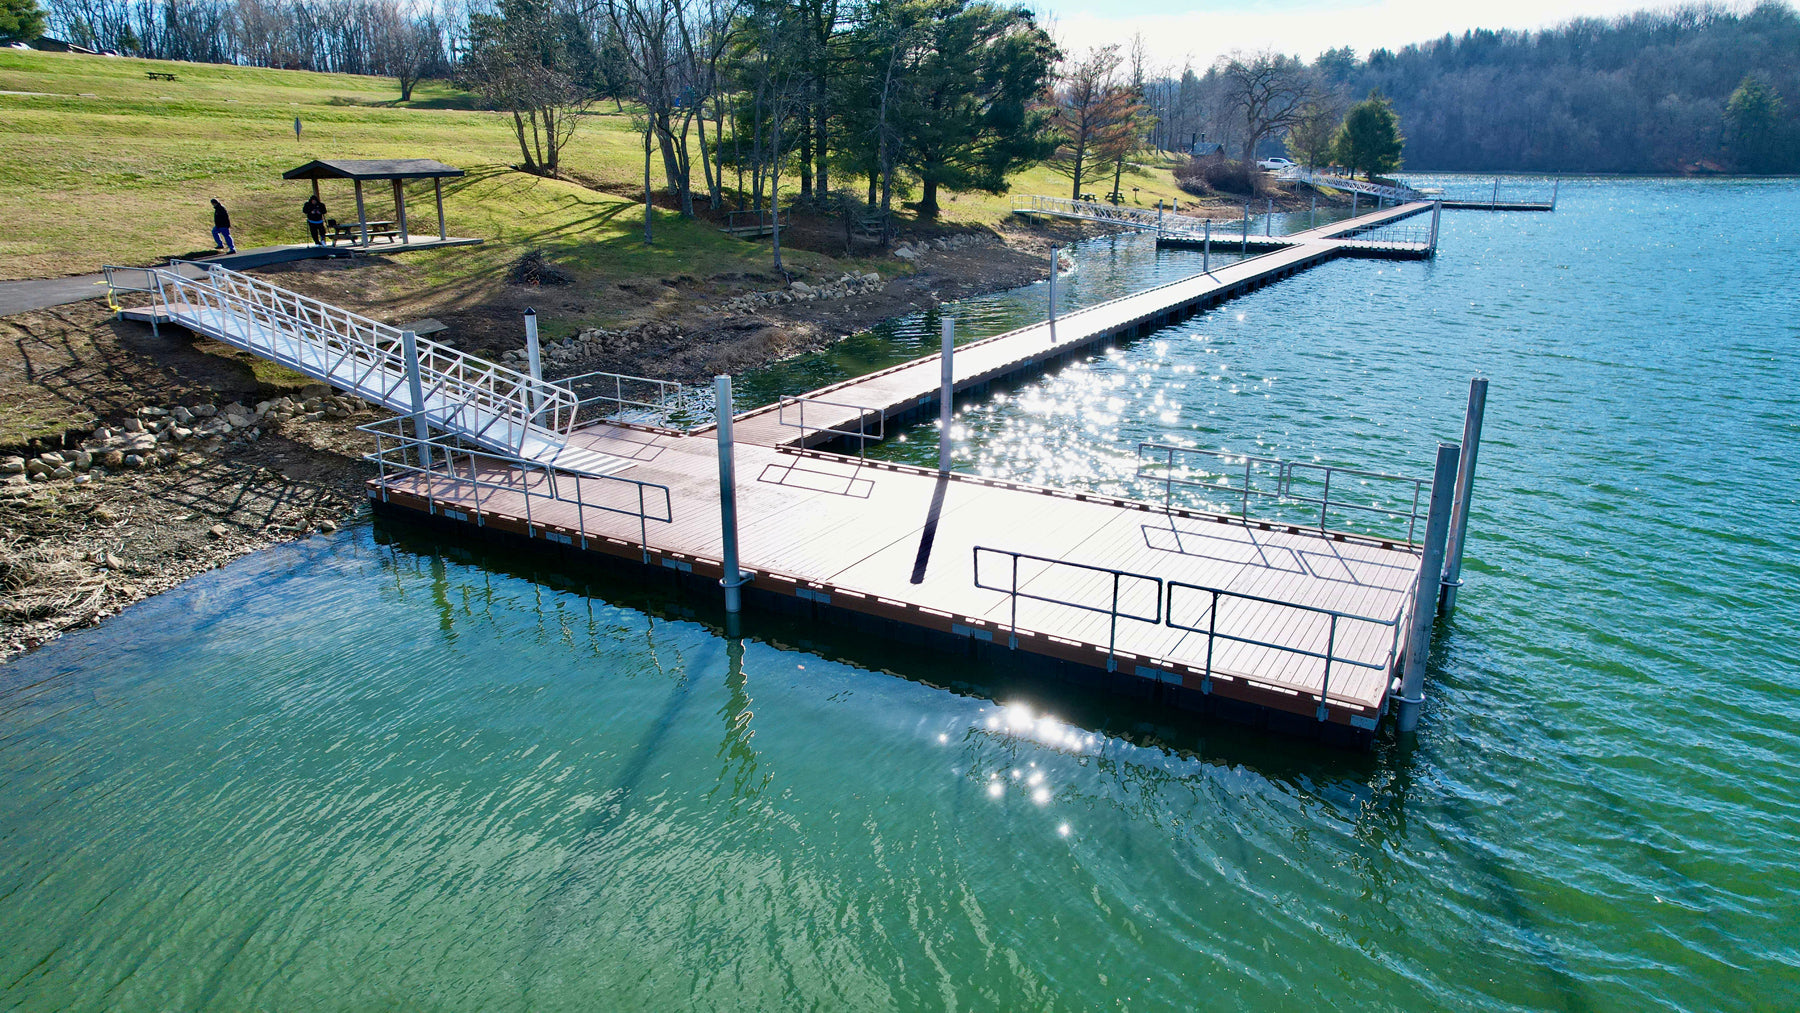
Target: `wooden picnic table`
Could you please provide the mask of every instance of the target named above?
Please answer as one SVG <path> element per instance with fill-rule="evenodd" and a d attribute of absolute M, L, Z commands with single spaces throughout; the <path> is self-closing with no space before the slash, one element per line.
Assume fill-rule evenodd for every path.
<path fill-rule="evenodd" d="M 147 79 L 154 80 L 162 80 L 172 82 L 177 81 L 177 75 L 170 72 L 146 71 L 146 75 Z"/>
<path fill-rule="evenodd" d="M 354 243 L 362 240 L 363 224 L 358 222 L 337 223 L 327 222 L 327 230 L 330 236 L 332 245 L 336 246 L 340 239 L 348 239 Z M 400 233 L 397 223 L 390 221 L 370 221 L 366 223 L 369 236 L 371 241 L 378 237 L 384 237 L 393 242 L 398 242 Z"/>

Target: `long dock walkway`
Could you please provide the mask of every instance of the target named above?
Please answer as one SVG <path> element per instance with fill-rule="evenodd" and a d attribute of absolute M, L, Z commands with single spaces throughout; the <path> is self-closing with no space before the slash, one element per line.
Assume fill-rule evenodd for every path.
<path fill-rule="evenodd" d="M 1142 334 L 1340 256 L 1380 255 L 1379 244 L 1353 238 L 1432 210 L 1431 204 L 1417 203 L 1386 209 L 1288 236 L 1272 251 L 1221 268 L 1088 307 L 1058 314 L 1056 318 L 957 347 L 953 356 L 954 388 L 959 394 L 1035 371 L 1119 337 Z M 795 441 L 814 447 L 841 441 L 841 432 L 876 432 L 884 423 L 906 418 L 936 404 L 941 385 L 940 355 L 933 354 L 812 392 L 799 399 L 775 404 L 737 417 L 734 436 L 741 441 L 770 447 Z M 1395 256 L 1416 256 L 1427 244 L 1417 242 Z M 1233 243 L 1221 243 L 1219 252 L 1229 252 Z"/>

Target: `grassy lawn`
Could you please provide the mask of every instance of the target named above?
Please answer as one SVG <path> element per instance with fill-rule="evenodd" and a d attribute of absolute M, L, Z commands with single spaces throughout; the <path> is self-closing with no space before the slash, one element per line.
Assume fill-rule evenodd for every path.
<path fill-rule="evenodd" d="M 142 264 L 211 248 L 209 197 L 217 197 L 231 209 L 239 248 L 305 241 L 301 206 L 310 185 L 280 180 L 283 172 L 316 157 L 427 157 L 463 168 L 469 175 L 444 187 L 449 234 L 487 239 L 483 246 L 405 255 L 407 283 L 477 302 L 502 285 L 506 269 L 521 253 L 535 248 L 575 275 L 579 286 L 680 277 L 715 279 L 768 274 L 768 246 L 728 238 L 708 224 L 658 210 L 655 246 L 641 244 L 642 208 L 630 198 L 511 170 L 520 155 L 505 116 L 475 109 L 470 96 L 440 83 L 424 82 L 404 105 L 393 80 L 367 77 L 0 49 L 0 94 L 0 107 L 0 280 L 88 273 L 107 263 Z M 602 109 L 588 116 L 562 157 L 568 173 L 627 193 L 642 171 L 642 148 L 628 115 Z M 953 225 L 995 225 L 1010 213 L 1010 196 L 943 194 L 944 222 Z M 1164 166 L 1128 173 L 1123 185 L 1144 206 L 1179 194 Z M 1068 181 L 1040 167 L 1019 175 L 1013 192 L 1065 194 Z M 426 232 L 434 215 L 429 184 L 408 187 L 408 218 Z M 333 218 L 355 220 L 354 201 L 348 184 L 327 182 L 323 194 Z M 869 266 L 794 250 L 790 262 L 817 274 Z M 374 186 L 366 194 L 372 219 L 392 217 L 391 192 Z M 607 323 L 619 314 L 589 308 L 580 322 Z M 149 80 L 145 71 L 173 72 L 175 82 Z M 900 269 L 894 260 L 882 260 L 884 274 Z"/>

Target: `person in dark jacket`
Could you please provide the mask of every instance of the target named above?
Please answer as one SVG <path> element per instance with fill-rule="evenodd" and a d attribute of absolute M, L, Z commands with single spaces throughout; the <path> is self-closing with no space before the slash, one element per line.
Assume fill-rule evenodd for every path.
<path fill-rule="evenodd" d="M 302 206 L 308 225 L 311 242 L 317 245 L 325 245 L 326 241 L 325 221 L 327 212 L 326 206 L 319 197 L 315 194 Z"/>
<path fill-rule="evenodd" d="M 215 198 L 211 198 L 214 216 L 214 226 L 212 232 L 212 236 L 215 243 L 215 249 L 225 249 L 230 253 L 235 253 L 235 246 L 230 232 L 231 224 L 227 209 Z"/>

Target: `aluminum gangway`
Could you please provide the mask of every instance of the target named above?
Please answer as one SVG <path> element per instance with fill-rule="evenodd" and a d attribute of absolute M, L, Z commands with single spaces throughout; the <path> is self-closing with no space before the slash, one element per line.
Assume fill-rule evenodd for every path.
<path fill-rule="evenodd" d="M 502 455 L 579 475 L 608 476 L 633 465 L 625 458 L 599 453 L 570 441 L 583 402 L 571 388 L 534 377 L 238 272 L 208 264 L 199 278 L 183 275 L 180 263 L 160 268 L 104 268 L 112 304 L 120 293 L 148 293 L 150 306 L 122 312 L 154 323 L 174 323 L 411 418 L 417 423 Z"/>
<path fill-rule="evenodd" d="M 1433 198 L 1409 186 L 1390 186 L 1312 170 L 1295 168 L 1283 171 L 1277 178 L 1283 181 L 1299 182 L 1382 198 L 1397 203 L 1428 202 Z"/>

